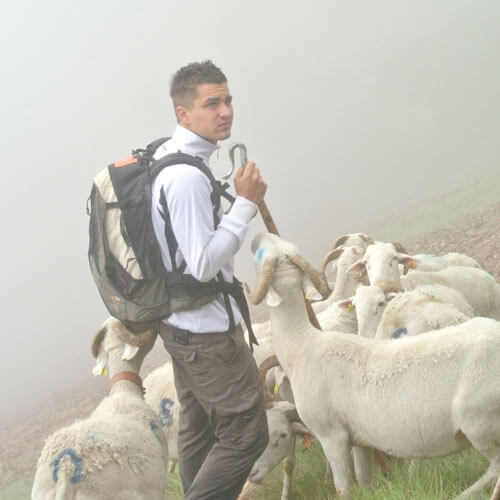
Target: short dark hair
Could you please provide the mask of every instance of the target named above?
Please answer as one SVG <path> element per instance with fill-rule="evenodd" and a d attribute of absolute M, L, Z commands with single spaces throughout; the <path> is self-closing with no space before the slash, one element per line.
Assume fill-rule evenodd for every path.
<path fill-rule="evenodd" d="M 179 69 L 172 77 L 170 88 L 170 94 L 175 108 L 179 105 L 189 108 L 194 100 L 197 96 L 197 86 L 204 84 L 219 84 L 226 83 L 227 80 L 220 68 L 213 64 L 212 60 L 207 60 L 202 62 L 193 62 Z"/>

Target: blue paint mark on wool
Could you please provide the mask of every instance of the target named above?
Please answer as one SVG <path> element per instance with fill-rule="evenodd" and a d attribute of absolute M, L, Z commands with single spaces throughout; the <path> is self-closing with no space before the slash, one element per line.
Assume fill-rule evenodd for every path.
<path fill-rule="evenodd" d="M 75 469 L 74 474 L 70 477 L 70 481 L 74 484 L 80 481 L 84 478 L 83 469 L 83 460 L 76 454 L 75 450 L 67 448 L 68 449 L 63 450 L 52 463 L 53 467 L 53 478 L 54 482 L 58 482 L 58 472 L 59 466 L 61 461 L 64 456 L 69 456 L 75 465 Z"/>
<path fill-rule="evenodd" d="M 256 259 L 257 262 L 260 263 L 263 257 L 264 251 L 264 247 L 263 249 L 262 247 L 257 250 L 255 255 Z"/>
<path fill-rule="evenodd" d="M 171 409 L 174 405 L 174 401 L 167 397 L 161 400 L 160 409 L 160 422 L 163 427 L 170 427 L 173 423 L 173 415 Z"/>
<path fill-rule="evenodd" d="M 402 337 L 408 334 L 408 331 L 406 327 L 401 327 L 397 329 L 392 333 L 392 338 L 395 339 L 401 338 Z"/>

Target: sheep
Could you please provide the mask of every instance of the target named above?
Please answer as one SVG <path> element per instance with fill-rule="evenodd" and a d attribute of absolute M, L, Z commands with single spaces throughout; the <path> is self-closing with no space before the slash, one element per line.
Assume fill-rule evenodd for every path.
<path fill-rule="evenodd" d="M 288 500 L 290 497 L 292 475 L 295 463 L 295 445 L 297 436 L 303 437 L 310 436 L 310 431 L 303 425 L 298 416 L 294 405 L 286 401 L 280 401 L 273 404 L 266 410 L 270 439 L 268 445 L 260 457 L 256 461 L 251 470 L 247 481 L 238 500 L 245 500 L 258 489 L 257 485 L 261 483 L 272 469 L 274 469 L 283 459 L 285 460 L 283 486 L 281 500 Z"/>
<path fill-rule="evenodd" d="M 84 498 L 90 500 L 106 500 L 112 498 L 123 500 L 164 500 L 166 486 L 166 469 L 168 450 L 164 434 L 160 430 L 160 424 L 154 412 L 144 401 L 141 379 L 138 374 L 144 357 L 152 349 L 157 333 L 152 330 L 136 335 L 129 332 L 119 320 L 109 317 L 92 341 L 92 353 L 97 360 L 93 375 L 104 373 L 107 362 L 110 379 L 110 394 L 104 398 L 89 417 L 57 430 L 46 441 L 38 461 L 32 492 L 32 500 L 72 498 Z"/>
<path fill-rule="evenodd" d="M 379 286 L 362 286 L 357 289 L 355 296 L 339 303 L 339 307 L 345 308 L 351 305 L 355 306 L 359 335 L 370 338 L 385 339 L 396 338 L 402 335 L 412 336 L 431 330 L 435 330 L 447 326 L 461 323 L 466 321 L 474 316 L 472 309 L 461 293 L 451 288 L 440 285 L 423 285 L 413 290 L 402 293 L 385 292 Z"/>
<path fill-rule="evenodd" d="M 274 468 L 281 460 L 285 459 L 285 468 L 282 498 L 284 500 L 289 498 L 292 471 L 295 460 L 294 456 L 295 446 L 295 435 L 309 434 L 308 430 L 300 423 L 293 404 L 286 401 L 273 403 L 266 410 L 269 432 L 271 438 L 267 447 L 255 463 L 249 476 L 249 483 L 261 482 L 270 470 Z M 145 400 L 159 417 L 159 421 L 168 442 L 168 458 L 170 462 L 170 471 L 172 473 L 178 461 L 177 446 L 177 437 L 179 422 L 179 404 L 174 382 L 172 362 L 168 359 L 164 364 L 149 373 L 144 380 Z M 244 490 L 246 495 L 239 498 L 246 498 L 254 488 L 247 484 Z"/>
<path fill-rule="evenodd" d="M 471 306 L 476 316 L 485 316 L 500 319 L 500 288 L 493 277 L 484 270 L 480 268 L 460 266 L 450 266 L 434 272 L 416 271 L 410 271 L 406 276 L 399 276 L 398 263 L 406 265 L 411 261 L 411 257 L 396 251 L 392 244 L 383 243 L 369 246 L 365 253 L 364 258 L 351 266 L 348 272 L 361 272 L 366 269 L 370 284 L 375 285 L 382 283 L 389 283 L 402 290 L 410 290 L 424 284 L 439 284 L 453 288 L 460 292 Z"/>
<path fill-rule="evenodd" d="M 145 401 L 154 411 L 158 415 L 160 424 L 165 434 L 168 445 L 168 460 L 170 463 L 170 472 L 173 472 L 178 461 L 177 441 L 179 418 L 179 403 L 174 382 L 173 367 L 170 358 L 165 363 L 148 374 L 144 379 Z"/>
<path fill-rule="evenodd" d="M 300 418 L 321 444 L 332 468 L 337 489 L 348 499 L 352 499 L 349 459 L 349 451 L 352 446 L 359 447 L 355 457 L 355 470 L 358 481 L 362 486 L 369 486 L 371 477 L 371 448 L 378 448 L 396 457 L 409 458 L 439 457 L 458 452 L 472 446 L 489 460 L 490 464 L 484 475 L 458 497 L 464 499 L 493 484 L 500 472 L 500 385 L 491 383 L 491 378 L 500 368 L 500 322 L 487 318 L 473 318 L 461 324 L 397 341 L 378 340 L 330 331 L 319 332 L 309 322 L 301 291 L 304 272 L 294 264 L 298 251 L 297 247 L 271 234 L 260 234 L 251 242 L 257 268 L 258 281 L 252 294 L 246 285 L 249 302 L 259 304 L 273 287 L 273 298 L 270 312 L 273 342 L 278 360 L 289 378 Z"/>
<path fill-rule="evenodd" d="M 437 271 L 449 266 L 457 266 L 481 268 L 480 264 L 473 258 L 464 254 L 456 252 L 449 252 L 443 255 L 427 254 L 416 254 L 411 257 L 412 262 L 416 269 L 420 271 Z"/>

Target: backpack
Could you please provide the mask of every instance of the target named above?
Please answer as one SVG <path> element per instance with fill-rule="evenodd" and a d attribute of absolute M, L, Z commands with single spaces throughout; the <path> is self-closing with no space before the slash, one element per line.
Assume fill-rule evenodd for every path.
<path fill-rule="evenodd" d="M 199 169 L 209 178 L 212 188 L 212 201 L 214 209 L 214 228 L 219 222 L 217 214 L 222 195 L 232 202 L 234 198 L 226 192 L 228 184 L 221 185 L 200 158 L 183 153 L 169 154 L 157 160 L 153 159 L 154 151 L 169 138 L 162 138 L 151 143 L 144 149 L 133 150 L 130 158 L 109 165 L 95 176 L 87 206 L 89 218 L 89 249 L 88 254 L 91 272 L 101 296 L 110 314 L 120 320 L 135 334 L 156 326 L 172 312 L 196 308 L 213 300 L 219 293 L 223 293 L 230 321 L 230 328 L 234 328 L 234 321 L 228 295 L 235 297 L 240 308 L 250 333 L 248 307 L 239 281 L 235 278 L 232 284 L 224 282 L 221 272 L 209 282 L 200 282 L 190 275 L 183 273 L 185 264 L 176 269 L 173 258 L 174 271 L 169 272 L 165 269 L 152 223 L 151 212 L 153 181 L 163 169 L 176 164 L 189 164 Z M 176 244 L 175 236 L 166 232 L 167 242 L 171 256 Z M 163 215 L 168 228 L 168 213 Z M 251 332 L 251 344 L 256 342 Z"/>

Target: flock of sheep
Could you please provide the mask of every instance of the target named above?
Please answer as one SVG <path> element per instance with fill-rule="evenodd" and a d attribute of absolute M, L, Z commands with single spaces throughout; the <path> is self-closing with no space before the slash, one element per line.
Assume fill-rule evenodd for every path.
<path fill-rule="evenodd" d="M 266 232 L 252 242 L 258 278 L 254 291 L 246 290 L 251 303 L 267 302 L 271 320 L 254 326 L 259 342 L 254 354 L 262 376 L 268 402 L 269 445 L 253 467 L 239 500 L 250 498 L 270 470 L 285 460 L 282 500 L 289 499 L 297 437 L 319 441 L 332 471 L 337 493 L 345 499 L 352 499 L 351 466 L 353 462 L 356 482 L 365 489 L 370 487 L 374 457 L 385 468 L 384 455 L 413 459 L 411 466 L 415 474 L 419 459 L 444 456 L 472 447 L 489 460 L 489 466 L 482 477 L 457 497 L 472 498 L 498 481 L 491 500 L 500 500 L 500 385 L 494 382 L 500 367 L 500 285 L 472 258 L 455 252 L 440 256 L 407 254 L 400 244 L 376 242 L 360 232 L 338 238 L 317 270 L 301 257 L 296 246 Z M 179 407 L 169 360 L 142 380 L 138 374 L 143 360 L 155 342 L 155 331 L 133 336 L 117 319 L 108 318 L 92 342 L 92 352 L 96 360 L 94 375 L 104 374 L 107 368 L 110 380 L 109 393 L 89 417 L 57 431 L 47 439 L 39 459 L 32 491 L 32 499 L 139 500 L 164 500 L 168 468 L 172 471 L 177 461 L 176 439 Z M 313 306 L 322 331 L 310 325 L 303 294 L 314 301 Z M 327 268 L 336 281 L 330 287 L 325 278 Z"/>

